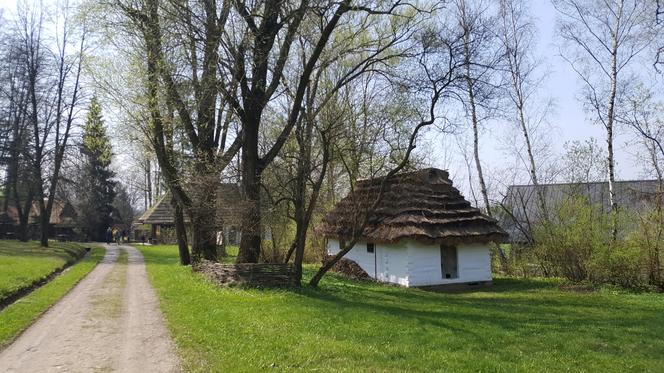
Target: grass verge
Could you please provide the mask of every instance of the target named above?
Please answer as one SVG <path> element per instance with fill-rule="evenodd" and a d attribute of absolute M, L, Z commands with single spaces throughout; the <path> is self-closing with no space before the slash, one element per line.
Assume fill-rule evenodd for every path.
<path fill-rule="evenodd" d="M 104 249 L 95 247 L 91 251 L 90 255 L 71 267 L 48 283 L 8 306 L 0 312 L 0 350 L 10 343 L 25 329 L 30 325 L 42 314 L 61 298 L 92 270 L 103 257 L 104 253 Z"/>
<path fill-rule="evenodd" d="M 0 303 L 11 296 L 45 280 L 54 273 L 73 263 L 85 254 L 85 246 L 77 243 L 71 243 L 49 242 L 50 247 L 46 248 L 40 246 L 38 241 L 24 242 L 12 240 L 1 240 L 0 245 Z"/>
<path fill-rule="evenodd" d="M 177 249 L 171 246 L 139 247 L 145 255 L 149 277 L 160 298 L 162 308 L 175 341 L 185 370 L 194 372 L 278 370 L 361 371 L 664 371 L 664 297 L 660 294 L 617 294 L 605 291 L 584 294 L 559 290 L 559 281 L 496 279 L 494 287 L 472 292 L 440 293 L 348 280 L 334 275 L 326 276 L 319 289 L 284 290 L 224 289 L 217 288 L 187 267 L 178 266 Z M 311 276 L 315 268 L 307 268 L 307 276 Z"/>

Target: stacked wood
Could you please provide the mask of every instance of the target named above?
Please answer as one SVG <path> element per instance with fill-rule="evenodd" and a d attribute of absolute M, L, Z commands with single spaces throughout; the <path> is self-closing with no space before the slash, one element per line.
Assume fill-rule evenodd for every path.
<path fill-rule="evenodd" d="M 330 269 L 335 272 L 340 273 L 352 279 L 365 280 L 370 280 L 371 278 L 368 273 L 361 268 L 355 261 L 348 259 L 342 258 Z M 329 256 L 325 260 L 329 260 L 334 256 Z"/>
<path fill-rule="evenodd" d="M 240 264 L 225 264 L 206 261 L 202 261 L 193 266 L 194 270 L 203 274 L 210 280 L 216 284 L 223 286 L 232 286 L 243 285 L 265 287 L 271 287 L 296 286 L 293 266 L 289 264 L 248 263 Z"/>

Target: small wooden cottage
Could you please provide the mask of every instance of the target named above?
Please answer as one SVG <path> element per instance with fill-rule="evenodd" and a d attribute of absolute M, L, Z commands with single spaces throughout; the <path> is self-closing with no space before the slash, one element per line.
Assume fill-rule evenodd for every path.
<path fill-rule="evenodd" d="M 240 202 L 242 199 L 240 190 L 237 184 L 229 183 L 223 183 L 219 185 L 217 193 L 217 222 L 219 229 L 218 240 L 221 245 L 224 239 L 226 240 L 225 244 L 235 245 L 239 243 L 240 237 L 240 233 L 241 211 L 239 211 Z M 170 243 L 175 242 L 174 208 L 171 203 L 171 197 L 170 193 L 166 193 L 150 208 L 141 215 L 134 226 L 149 227 L 150 232 L 147 238 L 155 242 L 164 243 Z M 184 218 L 186 225 L 190 222 L 186 213 Z"/>
<path fill-rule="evenodd" d="M 80 227 L 77 222 L 77 214 L 72 204 L 66 201 L 59 199 L 55 199 L 49 221 L 49 228 L 48 237 L 63 240 L 71 240 L 77 238 L 76 230 Z M 19 213 L 15 206 L 9 205 L 6 212 L 0 213 L 0 238 L 16 238 L 19 221 Z M 28 236 L 32 239 L 38 239 L 40 227 L 40 210 L 38 201 L 33 201 L 28 216 Z"/>
<path fill-rule="evenodd" d="M 369 211 L 377 196 L 383 178 L 358 181 L 354 191 L 337 204 L 323 219 L 319 230 L 327 239 L 327 250 L 330 255 L 338 253 L 341 245 L 351 239 L 358 224 L 366 215 L 367 223 L 363 231 L 358 233 L 359 241 L 344 257 L 355 262 L 372 277 L 380 281 L 412 287 L 467 283 L 488 283 L 492 282 L 490 252 L 490 244 L 504 241 L 508 236 L 497 224 L 495 220 L 483 214 L 469 203 L 452 184 L 447 171 L 432 168 L 394 175 L 386 182 L 383 197 L 375 210 Z"/>

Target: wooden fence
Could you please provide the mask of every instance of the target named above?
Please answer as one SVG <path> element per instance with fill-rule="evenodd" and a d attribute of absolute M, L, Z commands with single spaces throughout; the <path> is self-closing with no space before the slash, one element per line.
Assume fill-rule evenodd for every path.
<path fill-rule="evenodd" d="M 224 264 L 204 261 L 193 266 L 194 270 L 202 273 L 209 279 L 215 283 L 222 286 L 237 285 L 264 286 L 268 287 L 295 286 L 295 279 L 293 266 L 290 264 L 269 264 L 265 263 L 253 264 Z"/>

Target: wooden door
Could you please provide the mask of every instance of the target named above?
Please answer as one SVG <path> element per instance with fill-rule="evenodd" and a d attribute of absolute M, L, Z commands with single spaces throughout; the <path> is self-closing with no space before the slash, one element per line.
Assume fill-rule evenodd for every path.
<path fill-rule="evenodd" d="M 453 279 L 458 278 L 458 257 L 457 248 L 454 246 L 441 245 L 441 259 L 442 277 L 445 279 Z"/>

